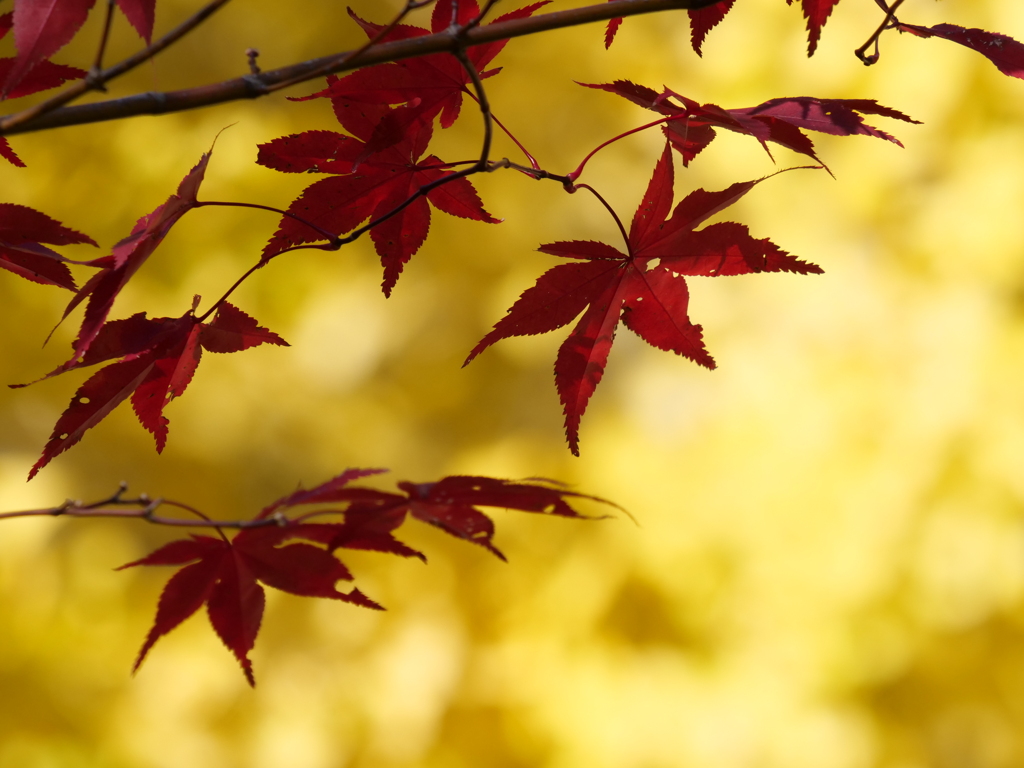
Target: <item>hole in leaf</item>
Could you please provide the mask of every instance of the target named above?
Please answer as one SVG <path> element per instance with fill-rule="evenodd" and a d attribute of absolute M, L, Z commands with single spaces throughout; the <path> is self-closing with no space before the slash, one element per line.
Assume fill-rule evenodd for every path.
<path fill-rule="evenodd" d="M 68 438 L 70 434 L 66 433 L 62 433 L 59 437 L 60 440 L 64 440 Z"/>
<path fill-rule="evenodd" d="M 79 403 L 85 405 L 89 404 L 91 400 L 87 397 L 80 397 L 79 399 Z"/>

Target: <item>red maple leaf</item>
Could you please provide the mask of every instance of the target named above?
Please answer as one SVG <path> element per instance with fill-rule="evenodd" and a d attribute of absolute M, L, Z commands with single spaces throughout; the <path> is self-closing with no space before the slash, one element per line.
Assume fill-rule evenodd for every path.
<path fill-rule="evenodd" d="M 41 244 L 55 245 L 80 244 L 97 245 L 90 237 L 64 226 L 50 217 L 29 207 L 4 202 L 0 207 L 0 268 L 6 269 L 34 282 L 76 290 L 73 278 L 65 263 L 69 260 Z"/>
<path fill-rule="evenodd" d="M 252 649 L 261 624 L 265 601 L 264 591 L 259 582 L 280 590 L 303 596 L 331 598 L 377 609 L 382 608 L 356 589 L 346 593 L 336 589 L 338 580 L 352 581 L 353 576 L 343 564 L 323 548 L 294 539 L 307 539 L 306 529 L 319 527 L 296 524 L 284 527 L 270 526 L 243 530 L 231 540 L 193 535 L 191 539 L 173 541 L 143 558 L 124 565 L 121 569 L 141 565 L 185 565 L 171 578 L 161 594 L 154 623 L 144 642 L 133 667 L 133 672 L 139 668 L 148 652 L 159 638 L 172 630 L 206 604 L 210 622 L 216 633 L 238 660 L 250 685 L 255 683 L 248 652 Z"/>
<path fill-rule="evenodd" d="M 14 39 L 19 56 L 3 75 L 3 99 L 15 96 L 16 88 L 29 73 L 69 42 L 83 25 L 96 0 L 16 0 L 13 15 Z M 155 6 L 155 0 L 118 0 L 118 5 L 138 32 L 148 43 L 151 39 Z"/>
<path fill-rule="evenodd" d="M 29 480 L 53 458 L 77 443 L 88 429 L 96 425 L 119 404 L 130 396 L 133 408 L 141 424 L 154 435 L 158 453 L 165 447 L 169 423 L 163 412 L 168 402 L 184 393 L 198 365 L 203 349 L 217 353 L 235 352 L 265 343 L 288 346 L 283 339 L 257 324 L 254 319 L 225 301 L 209 324 L 200 322 L 191 311 L 180 318 L 147 318 L 145 313 L 105 323 L 83 355 L 59 367 L 44 378 L 49 378 L 74 369 L 121 358 L 92 375 L 77 391 L 56 424 L 40 458 L 30 471 Z"/>
<path fill-rule="evenodd" d="M 708 32 L 722 21 L 733 5 L 736 0 L 722 0 L 716 4 L 702 8 L 688 11 L 691 33 L 691 43 L 694 50 L 698 55 L 702 55 L 701 46 Z M 605 34 L 605 47 L 609 49 L 623 20 L 620 16 L 609 20 Z"/>
<path fill-rule="evenodd" d="M 708 33 L 721 22 L 734 5 L 735 0 L 723 0 L 716 4 L 705 8 L 688 11 L 691 30 L 691 45 L 698 56 L 702 56 L 702 45 Z"/>
<path fill-rule="evenodd" d="M 492 543 L 494 528 L 493 521 L 477 507 L 497 507 L 567 517 L 584 518 L 570 506 L 567 499 L 586 499 L 607 503 L 604 499 L 570 491 L 551 481 L 539 480 L 517 482 L 478 476 L 450 476 L 433 483 L 398 482 L 398 487 L 404 494 L 346 485 L 356 478 L 379 473 L 385 470 L 349 470 L 312 490 L 299 490 L 269 505 L 256 518 L 263 519 L 279 514 L 282 508 L 303 505 L 343 504 L 347 506 L 326 512 L 344 512 L 345 522 L 340 524 L 321 524 L 317 539 L 329 545 L 329 549 L 344 548 L 369 549 L 425 559 L 422 554 L 395 540 L 391 533 L 403 523 L 408 515 L 439 528 L 453 536 L 478 544 L 504 561 L 504 556 Z"/>
<path fill-rule="evenodd" d="M 919 124 L 907 115 L 867 99 L 819 99 L 811 97 L 775 98 L 750 108 L 725 109 L 713 104 L 701 104 L 666 88 L 659 94 L 652 89 L 623 80 L 607 84 L 580 84 L 588 87 L 608 91 L 664 116 L 676 118 L 666 124 L 664 131 L 671 144 L 682 156 L 684 165 L 688 165 L 716 136 L 715 127 L 752 136 L 758 140 L 769 154 L 768 142 L 776 143 L 821 162 L 815 153 L 813 142 L 802 130 L 810 130 L 835 135 L 866 135 L 884 139 L 901 146 L 901 142 L 889 134 L 866 123 L 861 114 L 873 114 Z"/>
<path fill-rule="evenodd" d="M 800 0 L 804 15 L 807 20 L 807 27 L 809 35 L 808 56 L 812 56 L 816 49 L 821 34 L 821 30 L 839 0 Z M 787 0 L 787 4 L 792 4 L 793 0 Z"/>
<path fill-rule="evenodd" d="M 496 507 L 574 518 L 585 518 L 570 506 L 568 499 L 587 499 L 608 504 L 602 499 L 570 491 L 548 480 L 516 482 L 476 476 L 448 476 L 435 483 L 398 483 L 404 494 L 348 485 L 354 480 L 386 471 L 378 469 L 350 469 L 311 490 L 300 489 L 268 505 L 233 539 L 200 536 L 174 541 L 120 569 L 141 565 L 176 565 L 185 566 L 171 577 L 161 594 L 154 623 L 143 644 L 132 671 L 137 670 L 154 643 L 206 604 L 212 628 L 240 663 L 250 686 L 255 684 L 248 652 L 253 648 L 263 615 L 264 593 L 260 583 L 297 595 L 329 598 L 377 609 L 383 608 L 357 589 L 342 593 L 335 586 L 338 581 L 353 581 L 353 575 L 333 554 L 338 549 L 362 549 L 424 559 L 424 555 L 395 539 L 392 532 L 410 515 L 435 526 L 452 535 L 480 545 L 504 559 L 492 543 L 494 524 L 477 506 Z M 281 510 L 315 505 L 322 508 L 290 520 Z M 308 523 L 306 518 L 341 513 L 344 523 Z M 274 525 L 259 525 L 272 518 Z"/>
<path fill-rule="evenodd" d="M 793 257 L 766 239 L 753 239 L 745 226 L 731 222 L 719 223 L 694 231 L 699 225 L 746 194 L 761 180 L 738 183 L 716 193 L 698 189 L 683 199 L 669 216 L 673 194 L 673 169 L 670 149 L 667 144 L 626 237 L 626 254 L 607 244 L 593 241 L 563 241 L 540 246 L 542 252 L 578 261 L 553 267 L 528 289 L 468 355 L 466 363 L 496 341 L 513 336 L 541 334 L 565 326 L 582 313 L 579 321 L 560 348 L 555 363 L 555 383 L 564 410 L 566 434 L 571 451 L 578 456 L 578 430 L 581 417 L 602 375 L 619 321 L 654 347 L 674 352 L 710 369 L 716 365 L 704 347 L 701 327 L 690 322 L 687 311 L 689 295 L 685 275 L 720 276 L 764 272 L 820 273 L 822 269 Z"/>
<path fill-rule="evenodd" d="M 155 16 L 155 8 L 156 0 L 117 0 L 117 4 L 130 23 L 147 44 L 151 42 Z"/>
<path fill-rule="evenodd" d="M 470 77 L 456 57 L 446 53 L 426 56 L 364 68 L 341 78 L 329 79 L 327 89 L 297 100 L 325 97 L 346 102 L 354 100 L 370 104 L 406 104 L 404 108 L 381 114 L 381 122 L 370 135 L 363 137 L 370 151 L 378 151 L 398 142 L 418 125 L 430 121 L 439 114 L 442 128 L 450 127 L 458 117 L 464 94 L 472 94 L 469 88 Z M 451 25 L 453 17 L 453 1 L 435 2 L 430 29 L 398 24 L 382 38 L 382 42 L 413 38 L 444 32 Z M 507 44 L 507 39 L 470 47 L 466 55 L 481 78 L 491 77 L 500 69 L 485 69 Z M 480 16 L 480 9 L 475 0 L 457 0 L 457 25 L 464 26 Z M 544 0 L 498 17 L 493 23 L 528 17 L 551 0 Z M 385 26 L 364 21 L 349 8 L 349 14 L 371 38 L 379 34 Z"/>
<path fill-rule="evenodd" d="M 487 213 L 469 179 L 459 178 L 439 186 L 420 196 L 417 190 L 448 175 L 443 162 L 435 156 L 422 157 L 432 134 L 432 123 L 426 123 L 394 145 L 377 152 L 359 162 L 380 115 L 393 110 L 386 106 L 336 101 L 334 107 L 341 123 L 354 137 L 328 131 L 313 131 L 280 138 L 259 147 L 258 163 L 285 172 L 314 172 L 338 174 L 311 184 L 288 208 L 288 212 L 299 218 L 283 217 L 277 230 L 263 251 L 266 259 L 294 245 L 322 240 L 323 234 L 301 222 L 309 222 L 324 230 L 339 235 L 350 231 L 367 219 L 377 219 L 415 197 L 402 211 L 370 229 L 370 236 L 384 268 L 383 291 L 388 296 L 407 262 L 425 241 L 430 225 L 430 203 L 441 211 L 464 218 L 493 223 L 500 221 Z"/>
<path fill-rule="evenodd" d="M 0 98 L 15 98 L 56 87 L 70 80 L 84 77 L 86 72 L 78 68 L 60 65 L 44 60 L 16 85 L 7 95 Z M 6 138 L 0 136 L 0 156 L 18 167 L 26 167 L 10 146 Z M 16 61 L 14 57 L 0 58 L 0 83 L 5 83 Z M 0 16 L 0 40 L 12 29 L 14 13 L 10 12 Z"/>
<path fill-rule="evenodd" d="M 975 28 L 966 28 L 949 24 L 941 24 L 930 27 L 899 23 L 896 28 L 903 32 L 907 32 L 923 38 L 938 37 L 952 41 L 976 51 L 987 57 L 1002 73 L 1012 77 L 1024 79 L 1024 44 L 1008 36 Z"/>
<path fill-rule="evenodd" d="M 111 254 L 86 263 L 100 269 L 74 296 L 63 313 L 62 321 L 84 300 L 89 299 L 79 333 L 73 345 L 74 355 L 62 368 L 71 369 L 86 353 L 102 327 L 119 292 L 159 245 L 172 227 L 185 213 L 197 206 L 197 195 L 212 151 L 204 154 L 179 185 L 176 194 L 170 196 L 166 202 L 138 220 L 130 234 L 115 245 Z"/>
<path fill-rule="evenodd" d="M 26 74 L 35 66 L 52 55 L 69 42 L 84 23 L 96 0 L 16 0 L 13 15 L 14 38 L 18 56 L 8 72 L 3 84 L 3 96 L 7 98 Z"/>

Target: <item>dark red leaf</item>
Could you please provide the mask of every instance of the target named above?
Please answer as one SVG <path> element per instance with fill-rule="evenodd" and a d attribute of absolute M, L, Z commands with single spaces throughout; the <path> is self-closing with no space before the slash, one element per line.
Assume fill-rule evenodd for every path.
<path fill-rule="evenodd" d="M 0 16 L 0 40 L 13 28 L 13 12 L 9 12 Z"/>
<path fill-rule="evenodd" d="M 606 28 L 604 40 L 605 48 L 608 49 L 613 42 L 619 28 L 623 20 L 620 16 L 609 20 Z"/>
<path fill-rule="evenodd" d="M 536 479 L 520 482 L 481 476 L 448 476 L 436 482 L 419 484 L 400 483 L 399 486 L 421 501 L 446 504 L 456 504 L 492 507 L 578 518 L 585 517 L 568 505 L 567 498 L 586 499 L 608 504 L 604 499 L 571 491 L 555 481 Z"/>
<path fill-rule="evenodd" d="M 815 153 L 813 143 L 800 129 L 812 130 L 835 135 L 866 135 L 884 139 L 902 146 L 893 136 L 866 123 L 861 114 L 874 114 L 913 123 L 919 123 L 903 113 L 866 99 L 822 99 L 802 97 L 772 99 L 754 107 L 727 110 L 713 104 L 700 104 L 667 88 L 660 93 L 628 81 L 616 81 L 609 84 L 581 84 L 587 87 L 605 90 L 627 99 L 638 105 L 672 119 L 666 123 L 664 130 L 673 147 L 680 153 L 685 166 L 714 139 L 716 127 L 755 137 L 768 151 L 767 142 L 777 143 L 820 162 Z"/>
<path fill-rule="evenodd" d="M 448 176 L 441 160 L 433 155 L 421 159 L 431 135 L 432 125 L 427 122 L 395 144 L 364 157 L 367 144 L 362 138 L 323 131 L 288 136 L 260 146 L 258 163 L 287 172 L 310 171 L 339 174 L 310 185 L 291 205 L 264 250 L 265 260 L 292 246 L 324 240 L 321 229 L 339 236 L 356 228 L 368 218 L 374 220 L 392 212 L 411 199 L 404 208 L 369 231 L 384 270 L 383 290 L 388 296 L 409 259 L 421 247 L 430 228 L 430 205 L 452 215 L 493 223 L 499 221 L 487 213 L 470 181 L 459 177 L 432 190 L 424 196 L 417 196 L 420 188 Z M 356 127 L 366 136 L 369 125 L 363 121 L 364 105 L 349 101 L 335 101 L 335 110 L 341 122 Z M 379 115 L 392 110 L 381 107 Z"/>
<path fill-rule="evenodd" d="M 408 546 L 394 537 L 393 531 L 403 523 L 408 511 L 407 498 L 396 494 L 388 494 L 395 497 L 380 505 L 356 503 L 345 511 L 344 523 L 332 526 L 332 535 L 328 542 L 328 548 L 332 550 L 339 548 L 356 549 L 395 554 L 404 557 L 415 557 L 426 563 L 426 558 L 424 554 Z"/>
<path fill-rule="evenodd" d="M 26 206 L 0 202 L 0 241 L 12 245 L 21 245 L 29 243 L 45 243 L 53 245 L 84 244 L 97 245 L 90 237 L 64 226 L 47 215 Z"/>
<path fill-rule="evenodd" d="M 259 325 L 255 319 L 225 301 L 219 306 L 212 322 L 204 326 L 198 339 L 204 349 L 216 353 L 228 353 L 240 351 L 266 343 L 282 346 L 290 345 L 275 333 Z"/>
<path fill-rule="evenodd" d="M 603 244 L 583 241 L 561 242 L 540 246 L 542 251 L 581 262 L 556 266 L 540 277 L 471 352 L 466 362 L 500 339 L 546 332 L 566 325 L 583 312 L 578 322 L 559 349 L 555 364 L 555 384 L 563 407 L 567 440 L 571 451 L 577 455 L 579 422 L 603 374 L 619 320 L 654 347 L 675 352 L 711 369 L 716 364 L 704 348 L 701 328 L 688 318 L 689 289 L 682 275 L 718 276 L 768 271 L 821 272 L 820 268 L 794 258 L 769 241 L 752 239 L 744 226 L 731 223 L 713 225 L 695 232 L 695 228 L 743 196 L 761 180 L 739 183 L 719 192 L 694 191 L 671 209 L 674 174 L 670 146 L 666 145 L 629 230 L 626 254 Z"/>
<path fill-rule="evenodd" d="M 257 581 L 296 595 L 331 598 L 375 609 L 382 608 L 357 589 L 342 593 L 335 587 L 338 581 L 350 581 L 352 577 L 347 568 L 325 549 L 306 543 L 289 541 L 294 538 L 316 540 L 323 535 L 306 530 L 326 527 L 300 524 L 283 527 L 273 526 L 244 529 L 230 542 L 206 536 L 171 542 L 145 557 L 120 567 L 144 565 L 184 565 L 168 582 L 161 595 L 154 623 L 139 653 L 132 671 L 138 668 L 155 642 L 193 614 L 205 603 L 210 621 L 216 633 L 238 660 L 250 685 L 255 684 L 248 655 L 253 646 L 261 624 L 265 601 L 264 591 Z"/>
<path fill-rule="evenodd" d="M 54 245 L 81 244 L 97 245 L 92 239 L 61 224 L 47 215 L 28 207 L 14 204 L 0 204 L 0 268 L 6 269 L 38 283 L 53 285 L 75 290 L 76 286 L 70 272 L 63 262 L 67 261 L 64 257 L 40 243 Z"/>
<path fill-rule="evenodd" d="M 0 157 L 2 157 L 17 167 L 26 167 L 24 162 L 20 159 L 10 146 L 6 138 L 0 136 Z"/>
<path fill-rule="evenodd" d="M 71 370 L 117 358 L 123 359 L 100 370 L 81 386 L 58 421 L 40 458 L 30 471 L 29 480 L 53 458 L 77 443 L 86 430 L 97 424 L 121 402 L 131 396 L 133 410 L 142 425 L 154 435 L 157 451 L 162 453 L 168 433 L 168 420 L 162 413 L 170 401 L 184 393 L 199 363 L 204 345 L 216 352 L 240 351 L 264 343 L 284 344 L 277 335 L 258 326 L 255 320 L 226 302 L 210 325 L 200 323 L 190 312 L 179 318 L 147 318 L 143 312 L 126 319 L 108 322 L 101 327 L 85 354 L 60 366 L 45 377 L 49 378 Z"/>
<path fill-rule="evenodd" d="M 71 40 L 84 22 L 96 0 L 16 0 L 13 17 L 14 39 L 18 54 L 16 62 L 7 73 L 3 88 L 3 98 L 8 97 L 31 69 L 49 57 Z"/>
<path fill-rule="evenodd" d="M 801 0 L 802 9 L 807 22 L 807 27 L 809 35 L 808 56 L 812 56 L 816 49 L 821 34 L 821 30 L 839 0 Z M 787 3 L 792 4 L 793 0 L 787 0 Z"/>
<path fill-rule="evenodd" d="M 477 506 L 495 507 L 573 518 L 584 517 L 568 503 L 575 498 L 607 503 L 604 499 L 573 492 L 550 480 L 534 479 L 517 482 L 477 476 L 450 476 L 433 483 L 398 483 L 404 495 L 351 486 L 353 480 L 384 471 L 376 469 L 350 469 L 315 488 L 295 491 L 270 505 L 230 541 L 196 534 L 189 539 L 170 542 L 144 557 L 124 565 L 120 569 L 142 565 L 184 566 L 170 578 L 161 595 L 155 619 L 132 670 L 137 669 L 155 642 L 206 604 L 211 626 L 240 663 L 248 681 L 254 683 L 248 652 L 253 648 L 264 610 L 264 593 L 259 583 L 297 595 L 333 599 L 379 610 L 381 606 L 356 589 L 346 592 L 338 589 L 338 581 L 352 582 L 352 573 L 335 556 L 335 549 L 363 549 L 425 559 L 423 555 L 395 539 L 393 533 L 409 514 L 456 537 L 475 543 L 504 558 L 493 545 L 494 523 Z M 311 523 L 281 515 L 263 525 L 256 522 L 285 507 L 314 504 L 339 505 L 323 512 L 344 515 L 344 523 Z"/>
<path fill-rule="evenodd" d="M 735 0 L 723 0 L 719 3 L 704 8 L 688 11 L 691 29 L 691 43 L 694 50 L 698 55 L 702 57 L 702 45 L 708 33 L 723 20 L 734 4 Z"/>
<path fill-rule="evenodd" d="M 346 567 L 326 550 L 306 543 L 282 543 L 291 538 L 306 538 L 304 529 L 309 527 L 301 524 L 284 527 L 263 527 L 244 530 L 232 540 L 232 545 L 246 563 L 258 580 L 271 587 L 301 596 L 331 598 L 381 610 L 381 606 L 358 591 L 342 592 L 335 587 L 338 580 L 351 581 L 353 577 Z"/>
<path fill-rule="evenodd" d="M 181 342 L 165 351 L 153 352 L 154 364 L 148 375 L 138 386 L 132 396 L 132 406 L 141 424 L 154 435 L 158 454 L 165 447 L 168 430 L 168 419 L 163 416 L 163 410 L 173 399 L 182 395 L 190 382 L 199 363 L 202 351 L 199 341 L 202 325 L 195 323 Z"/>
<path fill-rule="evenodd" d="M 84 299 L 89 299 L 81 328 L 73 345 L 75 353 L 65 366 L 70 367 L 86 353 L 104 323 L 117 296 L 123 287 L 160 244 L 171 228 L 186 212 L 196 207 L 198 190 L 202 182 L 212 150 L 204 155 L 179 185 L 177 192 L 152 212 L 139 219 L 129 236 L 115 245 L 110 256 L 95 260 L 90 264 L 102 268 L 78 292 L 65 309 L 62 319 L 67 317 Z"/>
<path fill-rule="evenodd" d="M 161 593 L 154 622 L 137 656 L 132 668 L 133 674 L 138 670 L 149 651 L 160 637 L 167 634 L 191 616 L 208 600 L 218 575 L 220 567 L 220 557 L 213 556 L 184 567 L 171 577 Z M 224 549 L 225 545 L 217 539 L 209 539 Z"/>
<path fill-rule="evenodd" d="M 97 424 L 121 402 L 132 394 L 151 372 L 155 362 L 151 355 L 113 364 L 101 370 L 88 379 L 76 392 L 69 406 L 58 420 L 40 458 L 30 470 L 29 481 L 53 458 L 78 442 L 86 430 Z"/>
<path fill-rule="evenodd" d="M 145 40 L 147 44 L 151 42 L 155 16 L 155 0 L 117 0 L 118 6 L 141 37 Z"/>
<path fill-rule="evenodd" d="M 897 28 L 902 32 L 908 32 L 920 37 L 938 37 L 952 41 L 976 51 L 989 59 L 1002 73 L 1012 77 L 1024 79 L 1024 44 L 1008 36 L 974 28 L 966 28 L 949 24 L 941 24 L 930 27 L 925 27 L 900 23 Z"/>
<path fill-rule="evenodd" d="M 66 82 L 84 77 L 87 73 L 79 68 L 57 64 L 45 59 L 34 67 L 8 92 L 6 98 L 17 98 L 38 92 L 58 87 Z M 12 58 L 0 58 L 0 82 L 4 82 L 8 78 L 16 60 Z"/>
<path fill-rule="evenodd" d="M 218 580 L 214 585 L 206 602 L 209 620 L 215 631 L 225 645 L 236 657 L 250 686 L 256 686 L 248 653 L 252 649 L 261 624 L 265 603 L 265 594 L 247 565 L 233 548 L 229 548 L 229 553 L 221 559 Z"/>
<path fill-rule="evenodd" d="M 380 151 L 396 144 L 408 133 L 439 115 L 442 128 L 451 127 L 460 113 L 463 95 L 469 92 L 470 77 L 458 60 L 450 54 L 433 54 L 397 62 L 387 63 L 360 70 L 340 78 L 328 78 L 328 89 L 303 98 L 330 97 L 337 107 L 339 101 L 356 101 L 379 105 L 406 104 L 405 111 L 392 113 L 388 120 L 392 122 L 397 114 L 402 116 L 401 126 L 374 123 L 375 132 L 369 136 L 353 131 L 373 151 Z M 436 3 L 432 19 L 432 30 L 399 24 L 384 36 L 384 42 L 428 35 L 446 29 L 452 18 L 451 2 Z M 471 47 L 466 54 L 481 78 L 497 72 L 486 69 L 509 41 L 503 40 Z M 458 22 L 465 24 L 479 16 L 479 8 L 475 0 L 460 0 L 458 7 Z M 493 23 L 528 17 L 549 2 L 545 0 L 498 17 Z M 385 27 L 362 19 L 349 9 L 349 13 L 369 37 L 374 37 Z"/>
<path fill-rule="evenodd" d="M 263 509 L 258 515 L 257 519 L 265 518 L 282 508 L 306 504 L 323 504 L 353 500 L 349 493 L 348 484 L 357 479 L 387 472 L 385 469 L 374 469 L 350 468 L 328 481 L 312 489 L 299 489 L 288 495 L 277 500 Z"/>

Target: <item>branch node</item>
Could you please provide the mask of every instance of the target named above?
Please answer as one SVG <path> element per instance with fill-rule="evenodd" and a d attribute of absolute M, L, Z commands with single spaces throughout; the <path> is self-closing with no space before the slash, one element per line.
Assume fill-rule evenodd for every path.
<path fill-rule="evenodd" d="M 107 92 L 105 81 L 101 68 L 97 66 L 93 66 L 84 79 L 85 83 L 90 90 L 95 90 L 103 92 Z"/>
<path fill-rule="evenodd" d="M 246 98 L 256 98 L 262 96 L 268 95 L 272 92 L 259 76 L 255 74 L 249 74 L 241 78 L 245 85 L 246 93 Z"/>
<path fill-rule="evenodd" d="M 260 74 L 261 70 L 257 63 L 257 59 L 260 54 L 260 50 L 250 47 L 245 52 L 248 62 L 249 69 L 251 74 L 256 75 Z"/>

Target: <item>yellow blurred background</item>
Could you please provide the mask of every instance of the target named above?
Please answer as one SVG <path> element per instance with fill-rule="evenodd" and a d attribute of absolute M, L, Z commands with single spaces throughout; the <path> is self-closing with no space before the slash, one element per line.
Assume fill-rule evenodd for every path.
<path fill-rule="evenodd" d="M 767 275 L 691 280 L 691 312 L 720 368 L 711 373 L 620 332 L 604 380 L 582 421 L 582 459 L 566 450 L 550 366 L 565 332 L 502 342 L 461 371 L 463 356 L 553 259 L 534 250 L 552 239 L 616 239 L 615 227 L 591 199 L 505 171 L 473 180 L 500 226 L 457 220 L 435 212 L 430 235 L 387 301 L 379 293 L 380 266 L 370 244 L 283 256 L 236 293 L 236 304 L 293 344 L 204 359 L 187 394 L 168 408 L 172 432 L 162 457 L 125 404 L 26 486 L 24 477 L 84 373 L 0 393 L 0 510 L 104 497 L 125 479 L 135 491 L 182 500 L 220 518 L 244 518 L 301 483 L 311 487 L 349 466 L 391 467 L 390 478 L 429 481 L 451 473 L 554 477 L 618 502 L 636 517 L 585 523 L 495 511 L 506 566 L 483 551 L 411 523 L 403 538 L 428 552 L 430 565 L 367 553 L 345 557 L 362 589 L 389 608 L 385 614 L 272 592 L 253 658 L 259 687 L 251 690 L 201 614 L 158 643 L 135 678 L 128 673 L 170 569 L 111 570 L 174 537 L 167 529 L 107 521 L 14 520 L 0 524 L 0 768 L 534 768 L 1013 768 L 1024 764 L 1024 313 L 1024 83 L 1002 76 L 983 58 L 950 42 L 886 35 L 879 65 L 866 69 L 851 55 L 881 20 L 874 2 L 845 0 L 831 17 L 818 54 L 808 61 L 802 17 L 780 0 L 744 0 L 695 56 L 682 12 L 626 21 L 607 53 L 598 25 L 513 41 L 498 60 L 506 71 L 486 83 L 495 112 L 551 171 L 566 173 L 596 144 L 651 117 L 623 100 L 573 84 L 625 78 L 734 109 L 782 96 L 877 99 L 924 122 L 919 126 L 869 119 L 902 139 L 907 149 L 869 138 L 813 137 L 832 172 L 791 172 L 760 186 L 726 215 L 826 270 L 824 276 Z M 223 127 L 200 197 L 284 206 L 311 180 L 255 166 L 255 145 L 299 130 L 336 128 L 327 100 L 296 104 L 270 99 L 11 138 L 28 168 L 0 167 L 3 201 L 33 206 L 109 247 L 169 195 Z M 111 95 L 196 85 L 245 73 L 245 48 L 259 48 L 264 69 L 351 47 L 361 39 L 340 2 L 234 2 L 173 50 L 112 86 Z M 182 315 L 196 292 L 212 300 L 255 260 L 277 217 L 252 211 L 205 209 L 188 214 L 124 291 L 113 314 Z M 41 348 L 68 295 L 0 273 L 0 353 L 5 383 L 31 381 L 67 357 L 74 318 Z M 583 177 L 631 218 L 661 147 L 651 131 L 604 150 Z M 677 178 L 677 194 L 763 176 L 776 168 L 752 139 L 723 135 Z M 1024 6 L 1013 0 L 908 0 L 900 18 L 915 24 L 953 23 L 1024 37 Z M 431 149 L 446 159 L 470 159 L 478 151 L 479 119 L 471 108 Z M 99 30 L 99 11 L 57 61 L 88 66 Z M 158 35 L 199 7 L 195 0 L 159 0 Z M 138 40 L 119 15 L 111 57 L 135 50 Z M 353 1 L 360 15 L 383 22 L 398 4 Z M 499 137 L 495 155 L 518 159 L 512 144 Z M 64 251 L 81 259 L 100 254 L 84 245 Z M 805 163 L 778 148 L 779 167 Z"/>

